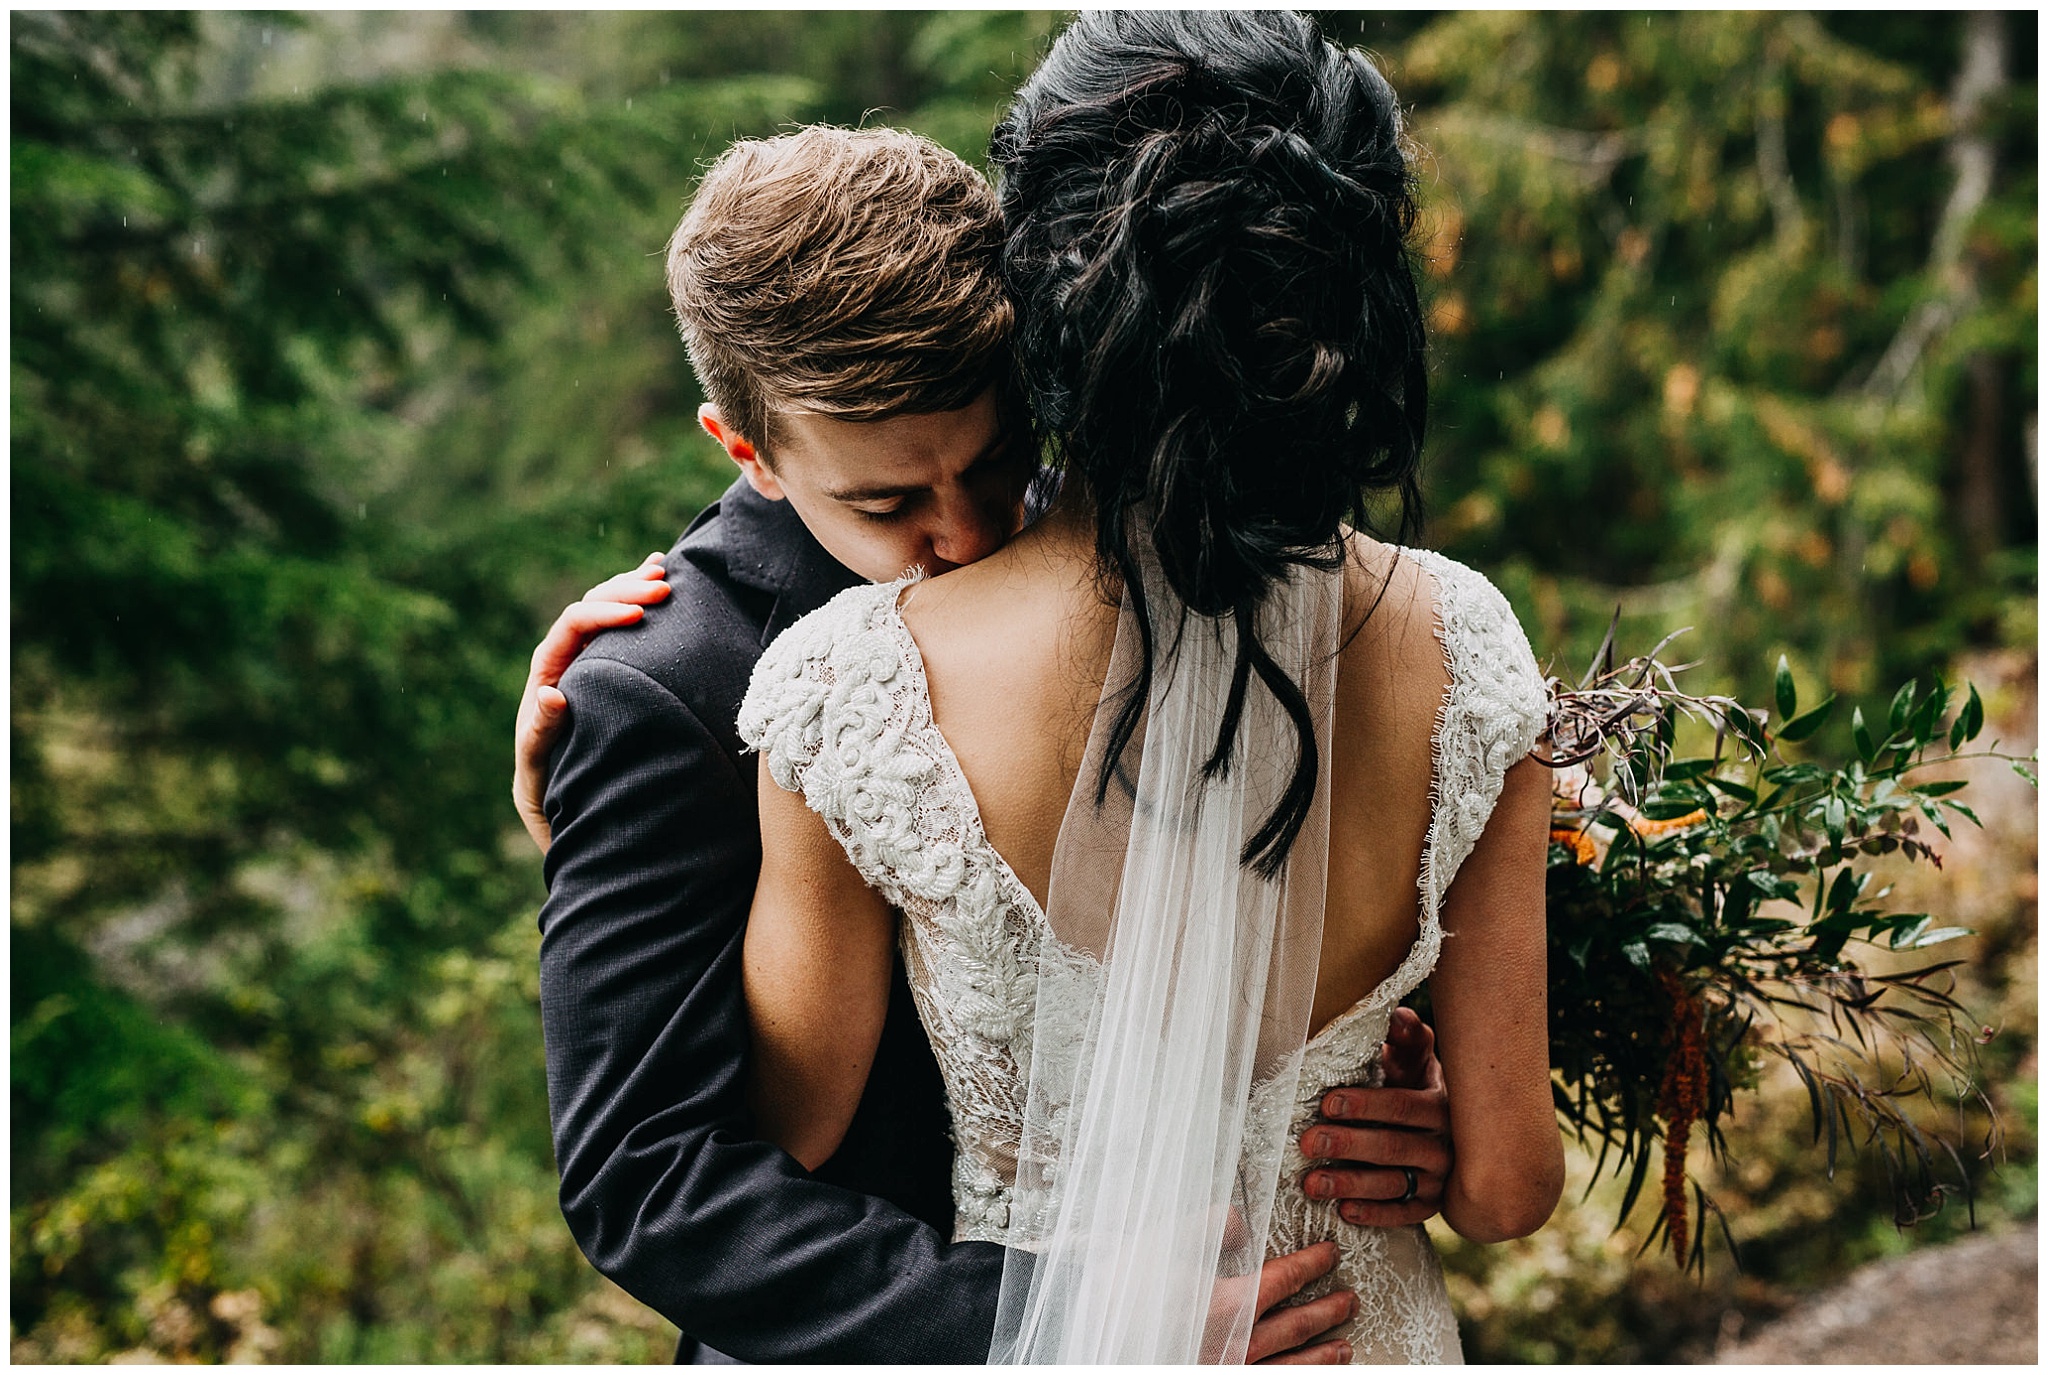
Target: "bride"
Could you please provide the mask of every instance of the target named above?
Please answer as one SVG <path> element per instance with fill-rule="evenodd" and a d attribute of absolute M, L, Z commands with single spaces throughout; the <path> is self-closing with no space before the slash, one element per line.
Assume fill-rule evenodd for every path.
<path fill-rule="evenodd" d="M 1456 1326 L 1423 1228 L 1358 1228 L 1280 1181 L 1309 1168 L 1296 1147 L 1329 1086 L 1374 1082 L 1391 1011 L 1426 980 L 1458 1145 L 1441 1212 L 1460 1234 L 1490 1242 L 1534 1231 L 1556 1205 L 1563 1163 L 1549 1087 L 1541 914 L 1549 782 L 1531 752 L 1545 717 L 1544 684 L 1505 599 L 1469 568 L 1365 534 L 1368 501 L 1391 495 L 1412 518 L 1426 395 L 1422 330 L 1406 240 L 1415 216 L 1395 94 L 1371 64 L 1285 12 L 1084 13 L 1020 93 L 994 138 L 1022 367 L 1065 479 L 1049 514 L 987 559 L 937 576 L 852 589 L 788 631 L 761 657 L 739 723 L 762 757 L 763 866 L 744 945 L 759 1123 L 802 1162 L 827 1158 L 851 1119 L 880 1032 L 898 940 L 953 1111 L 957 1236 L 1008 1245 L 994 1360 L 1079 1363 L 1243 1360 L 1261 1259 L 1329 1239 L 1359 1306 L 1340 1334 L 1357 1362 L 1457 1360 Z"/>

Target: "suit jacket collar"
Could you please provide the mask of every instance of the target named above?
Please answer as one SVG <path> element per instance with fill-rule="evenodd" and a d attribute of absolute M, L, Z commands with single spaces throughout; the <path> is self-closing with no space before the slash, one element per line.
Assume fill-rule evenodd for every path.
<path fill-rule="evenodd" d="M 775 596 L 775 603 L 762 632 L 764 644 L 789 625 L 861 579 L 825 551 L 787 502 L 764 499 L 741 477 L 719 500 L 727 569 L 731 580 Z"/>

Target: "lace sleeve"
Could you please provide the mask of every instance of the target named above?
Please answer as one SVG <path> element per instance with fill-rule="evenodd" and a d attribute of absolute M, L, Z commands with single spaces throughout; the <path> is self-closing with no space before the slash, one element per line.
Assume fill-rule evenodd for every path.
<path fill-rule="evenodd" d="M 1539 668 L 1528 639 L 1505 596 L 1481 573 L 1461 566 L 1465 627 L 1473 643 L 1476 699 L 1484 705 L 1476 723 L 1491 764 L 1497 764 L 1502 773 L 1529 754 L 1547 725 L 1551 706 L 1547 680 Z"/>
<path fill-rule="evenodd" d="M 944 898 L 964 881 L 959 828 L 942 826 L 928 783 L 937 766 L 934 750 L 921 743 L 916 728 L 921 697 L 911 659 L 916 650 L 887 611 L 902 588 L 901 582 L 851 588 L 785 631 L 759 660 L 736 723 L 742 738 L 765 758 L 774 783 L 800 796 L 824 821 L 864 879 L 900 908 L 911 893 Z"/>
<path fill-rule="evenodd" d="M 1480 573 L 1433 551 L 1407 550 L 1436 580 L 1438 629 L 1450 677 L 1436 735 L 1431 837 L 1426 853 L 1423 888 L 1426 911 L 1435 912 L 1458 869 L 1475 844 L 1499 796 L 1507 770 L 1528 754 L 1547 723 L 1550 697 L 1528 641 L 1505 597 Z"/>
<path fill-rule="evenodd" d="M 773 781 L 788 792 L 804 793 L 804 777 L 824 747 L 824 710 L 836 684 L 831 655 L 836 617 L 829 615 L 843 599 L 837 599 L 796 623 L 772 643 L 757 662 L 736 723 L 743 741 L 766 758 Z"/>

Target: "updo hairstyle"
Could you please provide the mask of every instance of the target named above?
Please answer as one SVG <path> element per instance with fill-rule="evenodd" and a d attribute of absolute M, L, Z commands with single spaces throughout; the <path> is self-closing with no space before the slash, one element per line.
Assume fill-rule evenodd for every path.
<path fill-rule="evenodd" d="M 1265 11 L 1087 11 L 1069 26 L 1014 102 L 991 142 L 1005 226 L 1004 280 L 1019 310 L 1018 352 L 1035 409 L 1071 479 L 1080 478 L 1097 511 L 1097 556 L 1137 605 L 1143 635 L 1140 675 L 1120 708 L 1097 790 L 1100 802 L 1142 714 L 1155 659 L 1139 551 L 1150 546 L 1166 584 L 1194 616 L 1234 620 L 1238 649 L 1225 715 L 1206 773 L 1225 773 L 1250 678 L 1255 674 L 1294 720 L 1301 750 L 1287 794 L 1243 852 L 1244 864 L 1277 874 L 1314 798 L 1318 761 L 1306 698 L 1258 640 L 1256 610 L 1296 566 L 1339 567 L 1343 525 L 1369 526 L 1368 493 L 1395 495 L 1403 540 L 1416 525 L 1427 394 L 1422 320 L 1407 244 L 1416 213 L 1395 91 L 1363 55 L 1329 44 L 1302 15 Z"/>

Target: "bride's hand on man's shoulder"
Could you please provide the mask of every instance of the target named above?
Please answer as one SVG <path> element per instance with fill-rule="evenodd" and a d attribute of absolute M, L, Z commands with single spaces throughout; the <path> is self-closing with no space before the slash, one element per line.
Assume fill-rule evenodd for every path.
<path fill-rule="evenodd" d="M 544 855 L 551 845 L 551 830 L 543 810 L 547 760 L 567 720 L 567 699 L 556 684 L 597 632 L 638 622 L 645 615 L 644 607 L 664 600 L 670 593 L 661 552 L 650 553 L 638 567 L 601 582 L 563 610 L 534 651 L 515 721 L 513 799 L 524 828 Z"/>
<path fill-rule="evenodd" d="M 1339 1200 L 1339 1215 L 1349 1222 L 1366 1226 L 1406 1226 L 1424 1221 L 1439 1212 L 1453 1158 L 1448 1097 L 1432 1029 L 1412 1010 L 1398 1007 L 1392 1017 L 1383 1054 L 1384 1086 L 1336 1088 L 1323 1097 L 1322 1119 L 1303 1133 L 1302 1150 L 1307 1159 L 1322 1162 L 1306 1174 L 1301 1184 L 1311 1198 Z"/>

